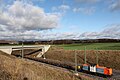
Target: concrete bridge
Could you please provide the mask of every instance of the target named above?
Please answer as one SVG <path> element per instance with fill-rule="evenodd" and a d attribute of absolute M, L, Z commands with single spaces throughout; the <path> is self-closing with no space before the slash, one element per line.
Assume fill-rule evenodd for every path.
<path fill-rule="evenodd" d="M 29 49 L 42 49 L 42 53 L 41 51 L 37 56 L 37 57 L 41 57 L 45 52 L 47 52 L 50 47 L 50 45 L 24 45 L 23 47 L 21 46 L 0 46 L 0 50 L 6 53 L 11 55 L 12 51 L 16 50 Z"/>

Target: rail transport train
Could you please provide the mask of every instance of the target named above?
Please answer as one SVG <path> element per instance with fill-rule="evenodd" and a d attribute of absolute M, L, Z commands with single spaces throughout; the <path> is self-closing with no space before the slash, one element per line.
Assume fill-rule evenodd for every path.
<path fill-rule="evenodd" d="M 111 68 L 100 66 L 97 64 L 83 64 L 80 66 L 78 66 L 78 70 L 80 71 L 84 71 L 89 73 L 93 73 L 100 74 L 106 76 L 112 76 L 112 68 Z"/>
<path fill-rule="evenodd" d="M 90 64 L 86 63 L 88 64 L 79 64 L 77 65 L 77 69 L 79 72 L 83 72 L 92 73 L 98 74 L 101 75 L 99 74 L 106 76 L 112 76 L 113 72 L 112 73 L 112 68 L 111 68 L 100 66 L 97 64 Z M 25 57 L 24 55 L 24 59 L 25 58 L 32 60 L 41 62 L 49 64 L 56 66 L 57 66 L 69 69 L 75 70 L 76 67 L 73 63 L 63 62 L 55 60 L 48 59 L 36 58 L 31 57 L 27 56 Z"/>

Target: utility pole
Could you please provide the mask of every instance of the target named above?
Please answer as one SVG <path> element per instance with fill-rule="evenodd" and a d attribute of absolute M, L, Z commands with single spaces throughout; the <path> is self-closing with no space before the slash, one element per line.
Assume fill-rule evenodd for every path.
<path fill-rule="evenodd" d="M 43 56 L 45 60 L 46 59 L 45 54 L 45 47 L 43 49 L 43 54 L 44 52 Z"/>
<path fill-rule="evenodd" d="M 77 53 L 75 49 L 75 75 L 79 76 L 78 75 L 77 70 Z"/>
<path fill-rule="evenodd" d="M 96 64 L 98 64 L 98 52 L 96 47 Z"/>
<path fill-rule="evenodd" d="M 22 39 L 22 60 L 24 57 L 24 36 L 21 32 L 22 37 L 21 35 Z"/>
<path fill-rule="evenodd" d="M 84 51 L 84 56 L 85 62 L 84 62 L 86 65 L 86 45 Z"/>
<path fill-rule="evenodd" d="M 24 57 L 24 45 L 22 40 L 22 60 Z"/>

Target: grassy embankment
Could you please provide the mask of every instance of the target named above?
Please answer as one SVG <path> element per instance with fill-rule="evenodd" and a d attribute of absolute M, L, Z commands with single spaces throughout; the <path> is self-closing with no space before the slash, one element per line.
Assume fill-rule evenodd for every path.
<path fill-rule="evenodd" d="M 0 51 L 0 80 L 92 80 L 88 78 L 89 77 L 83 76 L 79 78 L 78 78 L 74 76 L 73 77 L 73 73 L 70 72 L 61 68 L 56 68 L 39 62 L 29 61 L 31 60 L 20 59 L 13 56 L 12 56 Z"/>

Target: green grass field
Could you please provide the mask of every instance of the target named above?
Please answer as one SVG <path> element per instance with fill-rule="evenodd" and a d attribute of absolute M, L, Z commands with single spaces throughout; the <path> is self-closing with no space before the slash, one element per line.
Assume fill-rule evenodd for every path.
<path fill-rule="evenodd" d="M 96 50 L 94 49 L 101 50 L 120 50 L 120 43 L 81 43 L 79 44 L 69 44 L 57 45 L 60 47 L 64 48 L 66 50 L 84 50 L 86 46 L 87 51 L 88 50 Z"/>

